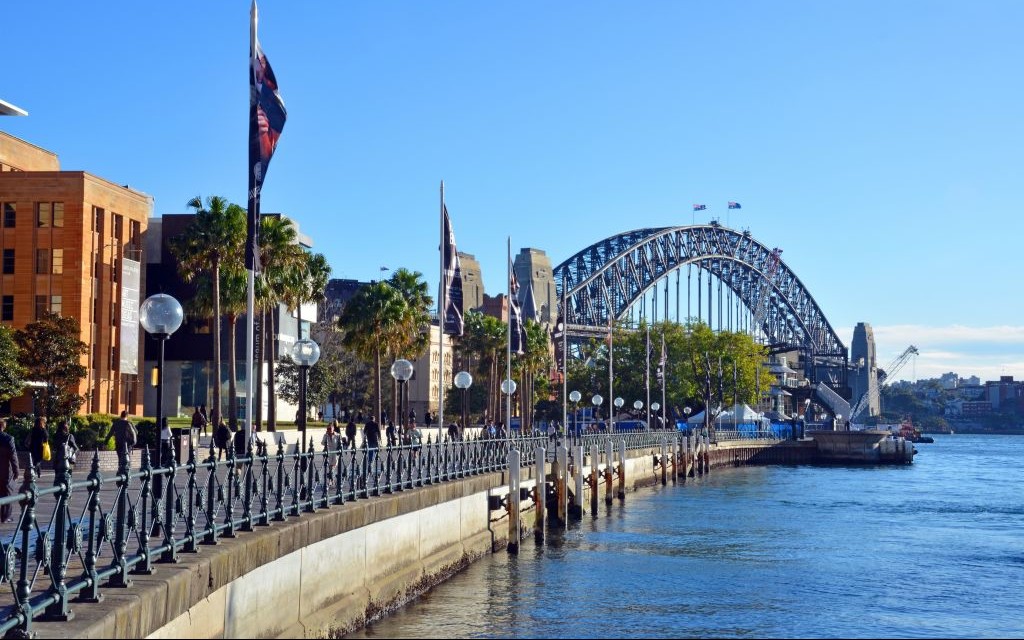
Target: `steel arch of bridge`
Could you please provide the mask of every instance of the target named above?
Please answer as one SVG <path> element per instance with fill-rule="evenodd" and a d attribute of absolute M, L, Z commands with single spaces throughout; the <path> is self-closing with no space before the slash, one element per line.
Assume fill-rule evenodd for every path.
<path fill-rule="evenodd" d="M 598 331 L 606 331 L 610 317 L 623 320 L 632 305 L 669 273 L 686 265 L 694 265 L 709 272 L 731 289 L 749 310 L 757 309 L 762 296 L 767 295 L 767 312 L 760 327 L 773 351 L 800 350 L 812 356 L 845 361 L 848 352 L 817 303 L 795 273 L 780 261 L 772 280 L 767 279 L 772 250 L 758 242 L 747 232 L 740 232 L 717 224 L 639 229 L 607 238 L 582 250 L 553 269 L 559 296 L 566 287 L 566 309 L 562 311 L 570 337 L 596 336 Z"/>

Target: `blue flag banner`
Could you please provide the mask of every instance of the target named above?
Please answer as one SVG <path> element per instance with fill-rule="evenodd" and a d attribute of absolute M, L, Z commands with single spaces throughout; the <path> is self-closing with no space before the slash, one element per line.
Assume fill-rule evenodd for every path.
<path fill-rule="evenodd" d="M 733 201 L 729 201 L 728 204 L 728 209 L 741 209 L 741 207 L 740 203 Z"/>
<path fill-rule="evenodd" d="M 249 163 L 248 190 L 248 213 L 247 236 L 245 251 L 245 267 L 259 272 L 258 240 L 260 208 L 260 194 L 270 160 L 275 150 L 286 119 L 286 110 L 282 99 L 278 92 L 278 85 L 271 67 L 258 42 L 255 38 L 253 44 L 255 50 L 250 56 Z"/>
<path fill-rule="evenodd" d="M 707 209 L 706 205 L 702 204 L 694 204 L 693 207 L 693 211 L 702 211 Z"/>

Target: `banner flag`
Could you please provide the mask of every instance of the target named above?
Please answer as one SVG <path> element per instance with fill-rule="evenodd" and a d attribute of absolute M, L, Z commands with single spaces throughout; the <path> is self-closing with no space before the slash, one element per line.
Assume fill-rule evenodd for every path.
<path fill-rule="evenodd" d="M 444 225 L 443 250 L 445 303 L 443 332 L 449 335 L 462 336 L 464 331 L 463 304 L 463 284 L 460 263 L 449 215 L 445 205 L 443 209 Z"/>
<path fill-rule="evenodd" d="M 286 119 L 286 110 L 282 99 L 278 92 L 278 85 L 274 73 L 255 36 L 256 26 L 256 13 L 254 1 L 252 16 L 252 48 L 250 53 L 249 83 L 250 87 L 249 131 L 248 219 L 245 253 L 245 265 L 247 269 L 259 271 L 258 241 L 260 208 L 260 194 L 270 160 L 275 150 Z"/>
<path fill-rule="evenodd" d="M 510 333 L 510 351 L 517 354 L 524 354 L 525 338 L 525 328 L 523 325 L 522 316 L 518 301 L 520 287 L 515 274 L 513 266 L 510 260 L 509 311 Z"/>

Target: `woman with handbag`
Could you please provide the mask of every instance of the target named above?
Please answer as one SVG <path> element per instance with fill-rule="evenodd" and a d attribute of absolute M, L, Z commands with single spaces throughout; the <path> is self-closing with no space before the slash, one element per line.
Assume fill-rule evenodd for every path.
<path fill-rule="evenodd" d="M 48 436 L 46 425 L 47 418 L 41 416 L 36 418 L 33 428 L 29 431 L 29 444 L 28 449 L 30 453 L 32 464 L 34 468 L 36 477 L 40 475 L 41 469 L 41 465 L 44 460 L 49 460 L 50 456 L 44 455 L 44 448 L 49 449 Z"/>
<path fill-rule="evenodd" d="M 70 432 L 70 421 L 66 419 L 61 421 L 57 432 L 54 437 L 53 465 L 56 473 L 55 478 L 55 485 L 60 484 L 60 474 L 65 468 L 66 462 L 66 473 L 70 474 L 76 462 L 77 457 L 77 453 L 79 449 L 74 437 Z"/>

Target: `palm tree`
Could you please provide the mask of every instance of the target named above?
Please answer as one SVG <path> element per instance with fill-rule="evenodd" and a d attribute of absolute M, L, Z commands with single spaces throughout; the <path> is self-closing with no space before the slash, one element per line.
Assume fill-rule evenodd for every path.
<path fill-rule="evenodd" d="M 374 365 L 374 418 L 379 420 L 382 414 L 381 397 L 381 364 L 382 354 L 387 353 L 389 345 L 393 345 L 396 328 L 401 325 L 406 304 L 398 290 L 384 281 L 367 285 L 359 289 L 353 297 L 345 306 L 338 320 L 338 325 L 343 334 L 342 341 L 343 345 L 353 350 L 363 360 Z"/>
<path fill-rule="evenodd" d="M 274 316 L 272 312 L 282 300 L 286 273 L 300 260 L 305 259 L 305 253 L 298 244 L 297 233 L 292 222 L 288 218 L 267 215 L 261 218 L 259 245 L 262 271 L 256 287 L 256 303 L 260 311 L 268 321 L 260 323 L 263 329 L 257 377 L 258 396 L 262 395 L 263 361 L 266 360 L 268 368 L 268 430 L 276 431 L 276 385 L 274 371 L 277 348 L 276 343 L 271 338 L 278 334 L 274 329 Z M 255 408 L 259 410 L 262 405 L 262 398 L 258 397 Z M 262 418 L 257 411 L 257 419 Z"/>
<path fill-rule="evenodd" d="M 403 357 L 413 360 L 417 359 L 429 348 L 431 339 L 430 330 L 430 309 L 433 305 L 433 298 L 428 294 L 429 288 L 421 272 L 398 268 L 387 282 L 398 291 L 405 303 L 404 311 L 390 342 L 392 350 L 389 354 L 392 358 Z M 400 422 L 406 418 L 398 415 L 398 382 L 392 379 L 393 409 Z"/>
<path fill-rule="evenodd" d="M 224 266 L 241 268 L 246 226 L 246 210 L 219 196 L 209 196 L 204 207 L 201 197 L 192 198 L 186 205 L 196 211 L 196 216 L 184 234 L 172 240 L 170 246 L 179 264 L 179 272 L 184 280 L 191 283 L 201 276 L 207 275 L 212 289 L 214 343 L 213 347 L 214 377 L 214 398 L 211 408 L 211 421 L 216 425 L 219 421 L 221 410 L 221 383 L 220 270 Z"/>

